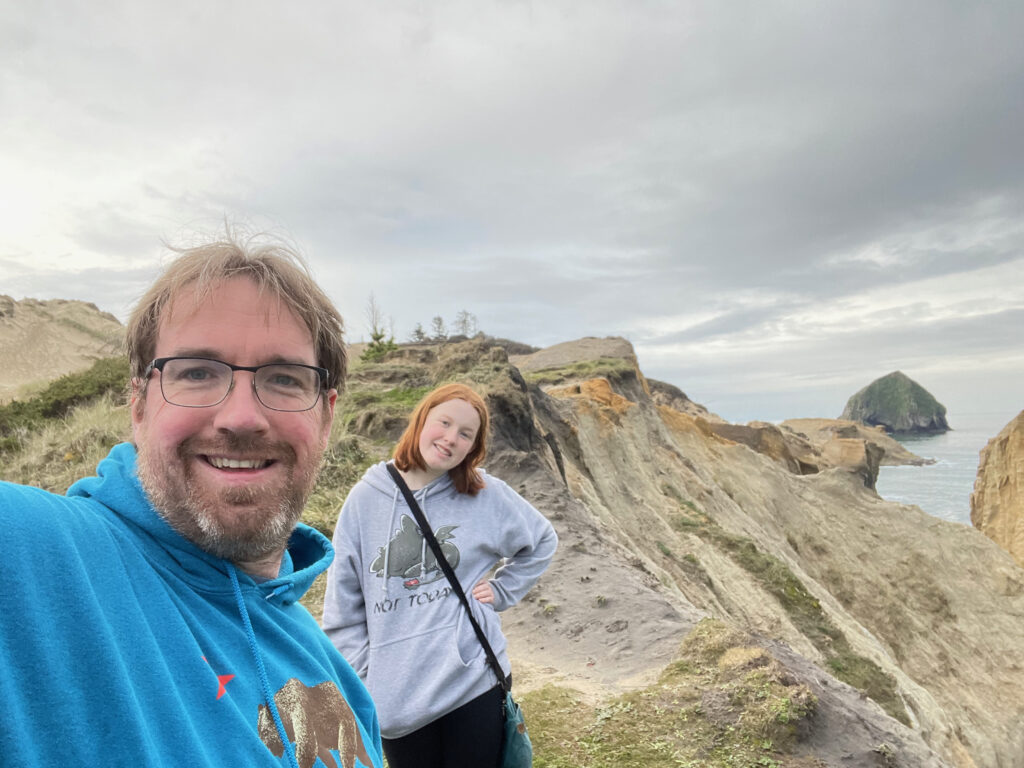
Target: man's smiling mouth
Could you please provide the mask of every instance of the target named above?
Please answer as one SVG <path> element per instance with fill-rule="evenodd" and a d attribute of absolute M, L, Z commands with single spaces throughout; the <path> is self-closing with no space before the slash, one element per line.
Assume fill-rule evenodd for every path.
<path fill-rule="evenodd" d="M 242 469 L 253 470 L 262 469 L 273 463 L 273 460 L 261 459 L 240 459 L 212 456 L 205 456 L 204 458 L 209 464 L 218 469 Z"/>

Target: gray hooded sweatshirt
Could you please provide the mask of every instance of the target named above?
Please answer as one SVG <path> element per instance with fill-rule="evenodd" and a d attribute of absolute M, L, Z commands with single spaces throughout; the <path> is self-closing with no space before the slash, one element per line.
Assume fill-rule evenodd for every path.
<path fill-rule="evenodd" d="M 370 468 L 350 492 L 342 508 L 333 541 L 337 556 L 329 569 L 322 628 L 366 684 L 377 707 L 383 738 L 397 738 L 411 733 L 499 684 L 458 598 L 441 571 L 401 493 L 382 462 Z M 474 613 L 506 675 L 511 671 L 498 613 L 517 603 L 535 584 L 554 556 L 558 539 L 549 521 L 503 481 L 480 471 L 486 486 L 474 496 L 457 492 L 447 473 L 414 494 L 468 597 Z M 502 560 L 490 581 L 494 594 L 494 605 L 477 602 L 470 594 L 474 585 Z"/>

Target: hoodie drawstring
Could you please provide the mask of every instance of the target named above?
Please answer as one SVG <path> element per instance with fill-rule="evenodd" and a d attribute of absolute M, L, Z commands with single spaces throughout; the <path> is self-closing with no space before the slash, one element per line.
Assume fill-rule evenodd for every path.
<path fill-rule="evenodd" d="M 250 649 L 256 664 L 258 674 L 265 701 L 271 714 L 285 753 L 288 757 L 290 764 L 296 768 L 300 768 L 271 693 L 266 671 L 261 657 L 235 569 L 231 562 L 226 562 L 238 608 L 247 636 Z"/>
<path fill-rule="evenodd" d="M 394 537 L 395 525 L 395 518 L 397 506 L 397 501 L 399 494 L 399 490 L 396 485 L 393 496 L 391 518 L 388 530 L 389 532 L 385 544 L 383 568 L 382 574 L 383 578 L 382 590 L 385 598 L 388 598 L 388 584 L 390 576 L 389 568 L 391 545 Z"/>
<path fill-rule="evenodd" d="M 430 550 L 425 535 L 420 530 L 421 540 L 420 565 L 420 579 L 424 578 L 427 571 L 427 557 Z M 425 518 L 429 521 L 427 517 L 426 505 L 429 486 L 422 488 L 420 496 L 417 500 Z M 416 499 L 415 491 L 413 495 Z"/>

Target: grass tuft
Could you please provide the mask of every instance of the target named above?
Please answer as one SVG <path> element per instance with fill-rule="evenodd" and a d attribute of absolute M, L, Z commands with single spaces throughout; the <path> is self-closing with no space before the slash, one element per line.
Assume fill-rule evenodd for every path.
<path fill-rule="evenodd" d="M 628 375 L 635 375 L 637 368 L 629 361 L 622 358 L 602 358 L 575 362 L 567 366 L 547 368 L 534 371 L 524 372 L 524 377 L 528 382 L 540 385 L 552 385 L 575 379 L 589 379 L 601 377 L 616 379 Z"/>
<path fill-rule="evenodd" d="M 729 556 L 758 582 L 764 590 L 776 598 L 794 625 L 824 655 L 827 665 L 836 678 L 862 691 L 880 705 L 892 717 L 909 726 L 911 722 L 893 677 L 868 658 L 858 655 L 843 634 L 825 613 L 817 600 L 782 560 L 761 550 L 751 539 L 728 532 L 704 514 L 676 489 L 666 485 L 662 489 L 664 494 L 678 503 L 679 511 L 669 515 L 669 524 L 678 532 L 695 534 Z"/>
<path fill-rule="evenodd" d="M 815 698 L 805 686 L 791 681 L 778 663 L 762 649 L 750 646 L 748 637 L 713 619 L 700 622 L 682 644 L 678 658 L 666 668 L 657 682 L 647 687 L 594 705 L 573 689 L 549 684 L 524 696 L 522 701 L 535 751 L 535 768 L 646 768 L 653 766 L 679 766 L 721 768 L 764 765 L 785 766 L 792 763 L 792 750 L 817 706 Z"/>

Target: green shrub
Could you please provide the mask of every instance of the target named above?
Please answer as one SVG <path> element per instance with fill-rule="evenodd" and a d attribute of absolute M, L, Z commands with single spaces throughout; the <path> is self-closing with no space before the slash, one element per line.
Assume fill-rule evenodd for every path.
<path fill-rule="evenodd" d="M 24 443 L 25 433 L 40 429 L 46 422 L 61 419 L 74 407 L 97 399 L 102 396 L 110 394 L 123 396 L 127 391 L 129 369 L 127 356 L 99 359 L 87 370 L 66 375 L 52 382 L 37 394 L 26 400 L 19 400 L 0 406 L 0 452 L 19 450 Z"/>
<path fill-rule="evenodd" d="M 393 337 L 385 339 L 383 333 L 378 334 L 373 334 L 372 339 L 367 345 L 361 356 L 361 360 L 368 362 L 372 362 L 377 361 L 383 358 L 390 352 L 398 349 L 398 346 Z"/>

